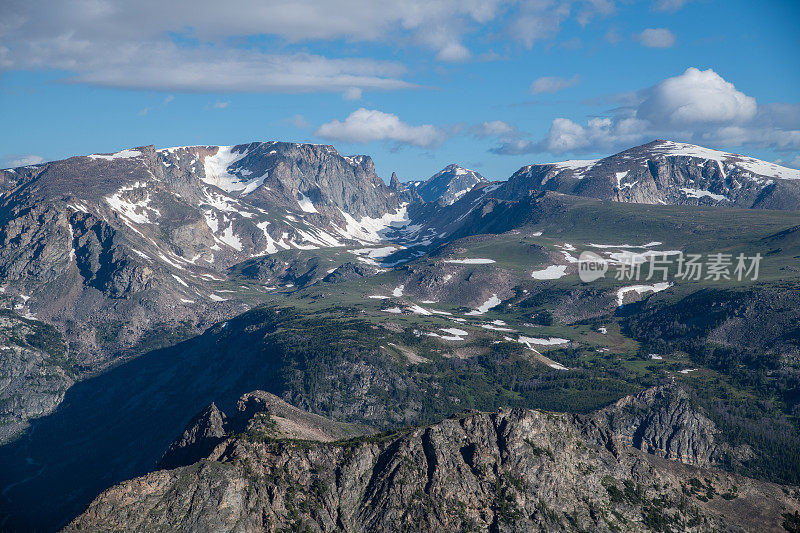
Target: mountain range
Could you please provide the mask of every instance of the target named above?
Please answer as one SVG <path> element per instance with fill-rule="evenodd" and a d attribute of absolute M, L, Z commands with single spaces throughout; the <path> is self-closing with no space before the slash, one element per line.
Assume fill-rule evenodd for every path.
<path fill-rule="evenodd" d="M 800 484 L 799 392 L 800 344 L 797 327 L 800 316 L 800 171 L 742 156 L 659 139 L 596 161 L 572 161 L 524 166 L 505 181 L 493 181 L 453 163 L 426 180 L 384 183 L 368 155 L 342 156 L 333 146 L 274 142 L 229 146 L 139 147 L 0 171 L 0 444 L 0 461 L 13 466 L 0 475 L 0 528 L 64 528 L 103 490 L 133 477 L 102 496 L 69 528 L 152 530 L 179 512 L 186 528 L 215 528 L 223 507 L 247 529 L 312 524 L 314 529 L 355 530 L 423 523 L 428 527 L 621 529 L 737 529 L 724 497 L 708 504 L 696 495 L 727 493 L 761 510 L 777 528 L 797 503 L 768 482 Z M 577 257 L 583 249 L 602 255 L 613 269 L 625 252 L 642 258 L 690 252 L 762 255 L 759 278 L 682 281 L 603 279 L 588 285 L 577 280 Z M 298 459 L 293 475 L 308 482 L 296 508 L 269 495 L 265 479 L 282 486 L 274 467 Z M 549 460 L 568 473 L 576 500 L 538 501 L 548 486 L 541 462 Z M 618 413 L 650 411 L 654 396 L 678 409 L 645 425 Z M 391 464 L 415 464 L 401 474 L 409 490 L 393 494 Z M 456 506 L 446 511 L 447 483 L 469 480 Z M 184 507 L 186 483 L 209 498 L 197 511 Z M 333 503 L 333 486 L 368 492 L 368 497 Z M 315 474 L 323 465 L 355 475 L 347 482 Z M 156 507 L 144 494 L 175 494 L 168 510 Z M 256 412 L 269 412 L 275 423 L 253 429 Z M 574 436 L 585 449 L 562 456 L 543 449 L 565 451 Z M 548 444 L 527 443 L 533 423 Z M 334 448 L 299 445 L 302 440 L 338 442 Z M 579 480 L 576 460 L 598 474 Z M 520 487 L 507 459 L 520 461 Z M 466 408 L 489 412 L 449 419 Z M 553 420 L 537 409 L 567 412 Z M 47 513 L 36 503 L 45 496 L 52 501 Z M 690 436 L 669 431 L 691 425 Z M 712 469 L 701 473 L 673 463 Z M 442 463 L 461 454 L 464 464 Z M 633 445 L 634 460 L 622 456 Z"/>

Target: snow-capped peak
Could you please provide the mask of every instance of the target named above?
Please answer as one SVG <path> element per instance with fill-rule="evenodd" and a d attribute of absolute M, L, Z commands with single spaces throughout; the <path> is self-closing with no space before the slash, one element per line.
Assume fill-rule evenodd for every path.
<path fill-rule="evenodd" d="M 454 203 L 462 196 L 471 190 L 478 184 L 488 181 L 477 172 L 460 166 L 454 162 L 421 184 L 414 186 L 424 201 L 439 201 L 446 205 L 450 205 Z"/>
<path fill-rule="evenodd" d="M 800 179 L 800 170 L 785 167 L 769 162 L 746 156 L 711 149 L 695 145 L 665 140 L 658 140 L 651 144 L 650 151 L 665 156 L 678 156 L 693 157 L 719 162 L 722 173 L 726 173 L 725 167 L 729 165 L 738 167 L 743 170 L 762 176 L 781 179 Z"/>

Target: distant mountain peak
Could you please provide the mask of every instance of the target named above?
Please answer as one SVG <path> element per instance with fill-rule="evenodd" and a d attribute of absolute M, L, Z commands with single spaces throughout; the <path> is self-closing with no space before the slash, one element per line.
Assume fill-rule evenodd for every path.
<path fill-rule="evenodd" d="M 478 184 L 488 181 L 482 175 L 475 171 L 462 167 L 456 163 L 452 163 L 424 182 L 417 184 L 414 188 L 424 201 L 439 201 L 444 205 L 450 205 L 454 203 L 462 196 L 471 190 Z"/>
<path fill-rule="evenodd" d="M 779 209 L 796 209 L 800 201 L 800 171 L 750 157 L 712 149 L 688 143 L 658 139 L 598 160 L 573 160 L 544 164 L 536 164 L 523 167 L 510 179 L 508 189 L 520 192 L 531 190 L 557 191 L 563 193 L 624 202 L 658 204 L 721 205 L 735 207 Z"/>

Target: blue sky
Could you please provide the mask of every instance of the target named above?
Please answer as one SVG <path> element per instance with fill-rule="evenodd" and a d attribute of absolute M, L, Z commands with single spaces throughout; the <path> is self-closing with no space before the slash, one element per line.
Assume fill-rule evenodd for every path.
<path fill-rule="evenodd" d="M 4 166 L 143 145 L 237 144 L 261 139 L 334 144 L 343 154 L 366 153 L 374 158 L 379 175 L 387 179 L 393 170 L 404 180 L 426 178 L 453 161 L 479 171 L 491 179 L 504 179 L 524 164 L 575 158 L 595 158 L 657 138 L 680 140 L 800 166 L 800 1 L 625 0 L 456 0 L 391 2 L 356 0 L 185 2 L 75 0 L 34 2 L 4 1 L 0 21 L 0 165 Z"/>

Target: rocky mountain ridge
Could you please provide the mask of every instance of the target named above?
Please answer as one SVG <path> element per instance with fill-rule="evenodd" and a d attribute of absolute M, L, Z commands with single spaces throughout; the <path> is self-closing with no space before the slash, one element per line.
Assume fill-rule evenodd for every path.
<path fill-rule="evenodd" d="M 359 436 L 373 434 L 374 430 L 368 427 L 334 421 L 302 410 L 265 391 L 256 391 L 243 395 L 238 401 L 235 413 L 229 418 L 213 403 L 191 421 L 181 436 L 171 444 L 158 465 L 158 469 L 169 469 L 192 464 L 211 455 L 216 447 L 227 439 L 244 433 L 257 434 L 267 438 L 328 442 Z"/>
<path fill-rule="evenodd" d="M 24 295 L 27 312 L 46 321 L 104 322 L 119 316 L 135 317 L 148 306 L 148 321 L 130 335 L 133 342 L 150 323 L 165 320 L 176 322 L 208 316 L 215 320 L 224 315 L 209 308 L 242 307 L 242 303 L 215 292 L 209 283 L 226 280 L 225 269 L 249 258 L 289 250 L 381 242 L 387 232 L 408 222 L 401 194 L 390 189 L 375 174 L 371 159 L 365 156 L 343 157 L 330 146 L 283 143 L 255 143 L 230 147 L 186 147 L 157 150 L 150 146 L 110 154 L 97 154 L 2 171 L 5 188 L 0 200 L 0 282 L 9 295 Z M 81 350 L 98 353 L 96 344 L 90 339 Z M 84 331 L 73 338 L 87 338 Z"/>
<path fill-rule="evenodd" d="M 504 409 L 494 413 L 467 413 L 430 426 L 402 430 L 378 436 L 326 443 L 277 440 L 256 430 L 225 438 L 204 459 L 192 465 L 154 472 L 106 490 L 66 530 L 148 530 L 169 527 L 231 531 L 279 530 L 298 527 L 314 531 L 432 530 L 541 531 L 721 531 L 779 531 L 784 517 L 800 508 L 800 500 L 776 486 L 707 468 L 666 460 L 629 446 L 623 430 L 607 421 L 626 414 L 630 405 L 638 405 L 658 416 L 675 410 L 674 400 L 681 402 L 681 393 L 673 385 L 651 389 L 592 415 L 580 416 L 521 409 Z M 690 441 L 705 439 L 698 426 L 684 425 L 659 434 L 660 442 L 669 445 L 669 431 L 683 431 Z M 658 446 L 649 450 L 667 457 L 671 452 Z M 700 413 L 685 413 L 699 421 L 704 419 Z"/>
<path fill-rule="evenodd" d="M 621 202 L 678 205 L 704 205 L 730 207 L 797 210 L 800 205 L 800 171 L 744 156 L 709 149 L 694 145 L 663 140 L 657 140 L 599 160 L 576 160 L 547 164 L 536 164 L 523 167 L 512 176 L 499 194 L 508 199 L 531 190 L 550 191 Z"/>

